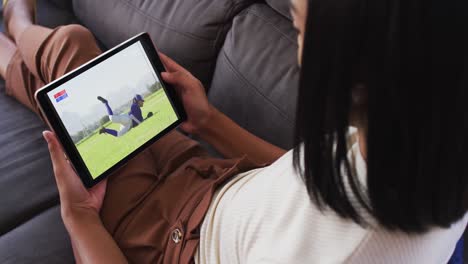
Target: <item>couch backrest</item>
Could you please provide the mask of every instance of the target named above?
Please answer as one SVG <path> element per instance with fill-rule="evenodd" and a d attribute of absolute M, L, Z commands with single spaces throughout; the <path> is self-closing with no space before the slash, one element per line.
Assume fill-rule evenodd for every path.
<path fill-rule="evenodd" d="M 297 51 L 296 37 L 289 14 L 289 0 L 268 0 L 264 2 L 253 0 L 143 0 L 138 1 L 118 0 L 73 0 L 75 14 L 82 23 L 93 31 L 98 39 L 107 47 L 111 47 L 140 32 L 145 31 L 149 32 L 158 48 L 187 68 L 204 83 L 209 92 L 211 102 L 245 128 L 259 136 L 277 145 L 289 149 L 292 145 L 292 135 L 297 92 L 297 84 L 298 74 L 296 49 Z"/>
<path fill-rule="evenodd" d="M 268 5 L 273 9 L 284 16 L 285 17 L 291 20 L 292 20 L 292 17 L 290 11 L 290 5 L 291 1 L 289 0 L 265 0 Z"/>
<path fill-rule="evenodd" d="M 233 17 L 245 7 L 253 2 L 253 0 L 150 0 L 131 1 L 125 0 L 73 0 L 76 15 L 86 27 L 90 29 L 105 46 L 112 47 L 132 36 L 144 31 L 148 32 L 159 49 L 187 68 L 207 86 L 209 86 L 214 69 L 217 55 L 229 28 Z"/>
<path fill-rule="evenodd" d="M 249 7 L 233 19 L 233 25 L 219 54 L 211 88 L 209 92 L 210 101 L 218 108 L 233 119 L 243 127 L 264 139 L 286 149 L 292 148 L 295 111 L 296 107 L 297 89 L 299 70 L 297 66 L 297 38 L 291 21 L 280 15 L 268 6 L 264 4 L 256 4 Z"/>

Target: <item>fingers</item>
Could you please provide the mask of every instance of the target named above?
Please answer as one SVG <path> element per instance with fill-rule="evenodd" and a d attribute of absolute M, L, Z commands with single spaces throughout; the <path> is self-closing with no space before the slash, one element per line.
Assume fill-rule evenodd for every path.
<path fill-rule="evenodd" d="M 164 71 L 161 75 L 164 81 L 174 86 L 178 92 L 183 92 L 184 88 L 190 85 L 190 79 L 188 75 L 182 72 L 173 72 L 169 73 Z"/>
<path fill-rule="evenodd" d="M 43 135 L 48 144 L 48 146 L 53 166 L 55 178 L 60 192 L 65 189 L 70 185 L 81 184 L 77 176 L 73 177 L 67 177 L 71 174 L 75 174 L 67 160 L 63 151 L 54 133 L 48 131 L 44 131 Z"/>
<path fill-rule="evenodd" d="M 44 130 L 43 135 L 47 142 L 51 158 L 53 164 L 54 170 L 59 169 L 59 170 L 65 168 L 68 164 L 68 163 L 55 135 L 55 134 L 49 131 L 45 131 Z"/>
<path fill-rule="evenodd" d="M 160 52 L 158 52 L 158 53 L 163 64 L 167 70 L 167 71 L 171 72 L 182 71 L 186 71 L 185 69 L 173 60 L 164 54 Z"/>

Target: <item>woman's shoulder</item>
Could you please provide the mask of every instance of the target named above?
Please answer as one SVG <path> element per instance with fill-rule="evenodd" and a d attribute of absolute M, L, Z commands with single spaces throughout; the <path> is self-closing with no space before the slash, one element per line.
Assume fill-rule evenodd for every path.
<path fill-rule="evenodd" d="M 279 263 L 292 263 L 291 261 L 311 260 L 318 256 L 327 256 L 327 263 L 338 263 L 345 259 L 350 253 L 364 238 L 368 231 L 356 224 L 341 218 L 334 211 L 327 209 L 320 210 L 310 198 L 303 180 L 293 165 L 293 151 L 289 151 L 274 163 L 267 167 L 239 175 L 238 182 L 234 183 L 224 194 L 224 201 L 218 208 L 224 208 L 222 213 L 226 227 L 234 228 L 240 232 L 233 232 L 232 244 L 242 240 L 242 244 L 231 246 L 240 247 L 240 252 L 245 252 L 247 258 L 255 260 L 251 263 L 262 263 L 265 252 L 272 252 L 271 257 Z"/>
<path fill-rule="evenodd" d="M 253 172 L 247 173 L 229 201 L 230 226 L 235 226 L 241 230 L 249 230 L 248 235 L 244 232 L 237 232 L 243 236 L 232 241 L 248 241 L 249 246 L 243 249 L 261 263 L 262 252 L 274 252 L 273 257 L 280 262 L 287 262 L 303 260 L 313 260 L 320 256 L 324 263 L 368 263 L 379 260 L 378 256 L 385 256 L 388 260 L 400 256 L 417 261 L 424 260 L 431 260 L 425 255 L 429 255 L 435 259 L 444 259 L 465 228 L 468 220 L 468 214 L 459 222 L 448 229 L 433 228 L 424 234 L 411 236 L 400 232 L 387 231 L 368 218 L 370 226 L 363 227 L 350 220 L 342 218 L 329 208 L 320 209 L 311 199 L 303 181 L 300 175 L 293 166 L 293 152 L 291 150 L 270 166 Z M 350 154 L 354 155 L 356 170 L 365 175 L 365 160 L 359 156 L 359 149 L 355 143 L 350 150 Z M 431 248 L 431 254 L 427 253 L 423 248 Z M 371 216 L 364 214 L 366 218 Z"/>

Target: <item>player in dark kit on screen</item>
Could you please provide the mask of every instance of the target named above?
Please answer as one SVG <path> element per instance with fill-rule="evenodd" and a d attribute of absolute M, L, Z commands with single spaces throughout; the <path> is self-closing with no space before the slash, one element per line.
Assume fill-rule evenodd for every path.
<path fill-rule="evenodd" d="M 105 104 L 109 116 L 110 122 L 117 123 L 121 125 L 120 130 L 109 129 L 104 127 L 100 129 L 99 134 L 103 134 L 103 133 L 111 135 L 115 137 L 120 137 L 127 133 L 130 129 L 137 126 L 145 120 L 142 115 L 141 106 L 142 108 L 144 104 L 144 100 L 142 96 L 137 94 L 133 99 L 133 102 L 131 106 L 130 112 L 118 115 L 114 114 L 107 100 L 100 96 L 96 98 L 104 104 Z M 153 115 L 152 112 L 149 112 L 147 118 L 151 117 Z"/>

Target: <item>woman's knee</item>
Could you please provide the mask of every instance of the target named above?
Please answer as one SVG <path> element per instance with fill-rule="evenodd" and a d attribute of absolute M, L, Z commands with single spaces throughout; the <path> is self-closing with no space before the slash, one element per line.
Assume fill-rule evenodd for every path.
<path fill-rule="evenodd" d="M 48 73 L 46 73 L 46 81 L 49 82 L 75 69 L 83 64 L 99 55 L 101 52 L 92 33 L 86 28 L 80 25 L 73 24 L 60 27 L 53 34 L 49 40 L 50 44 L 45 52 L 50 55 L 45 57 L 49 61 L 43 61 L 48 67 L 43 68 L 48 69 Z"/>
<path fill-rule="evenodd" d="M 90 42 L 94 45 L 95 45 L 95 39 L 92 33 L 86 27 L 76 24 L 70 24 L 72 25 L 68 25 L 60 27 L 57 31 L 55 35 L 55 37 L 59 38 L 60 39 L 64 42 L 71 43 L 75 45 L 82 46 L 87 46 L 91 43 Z"/>

